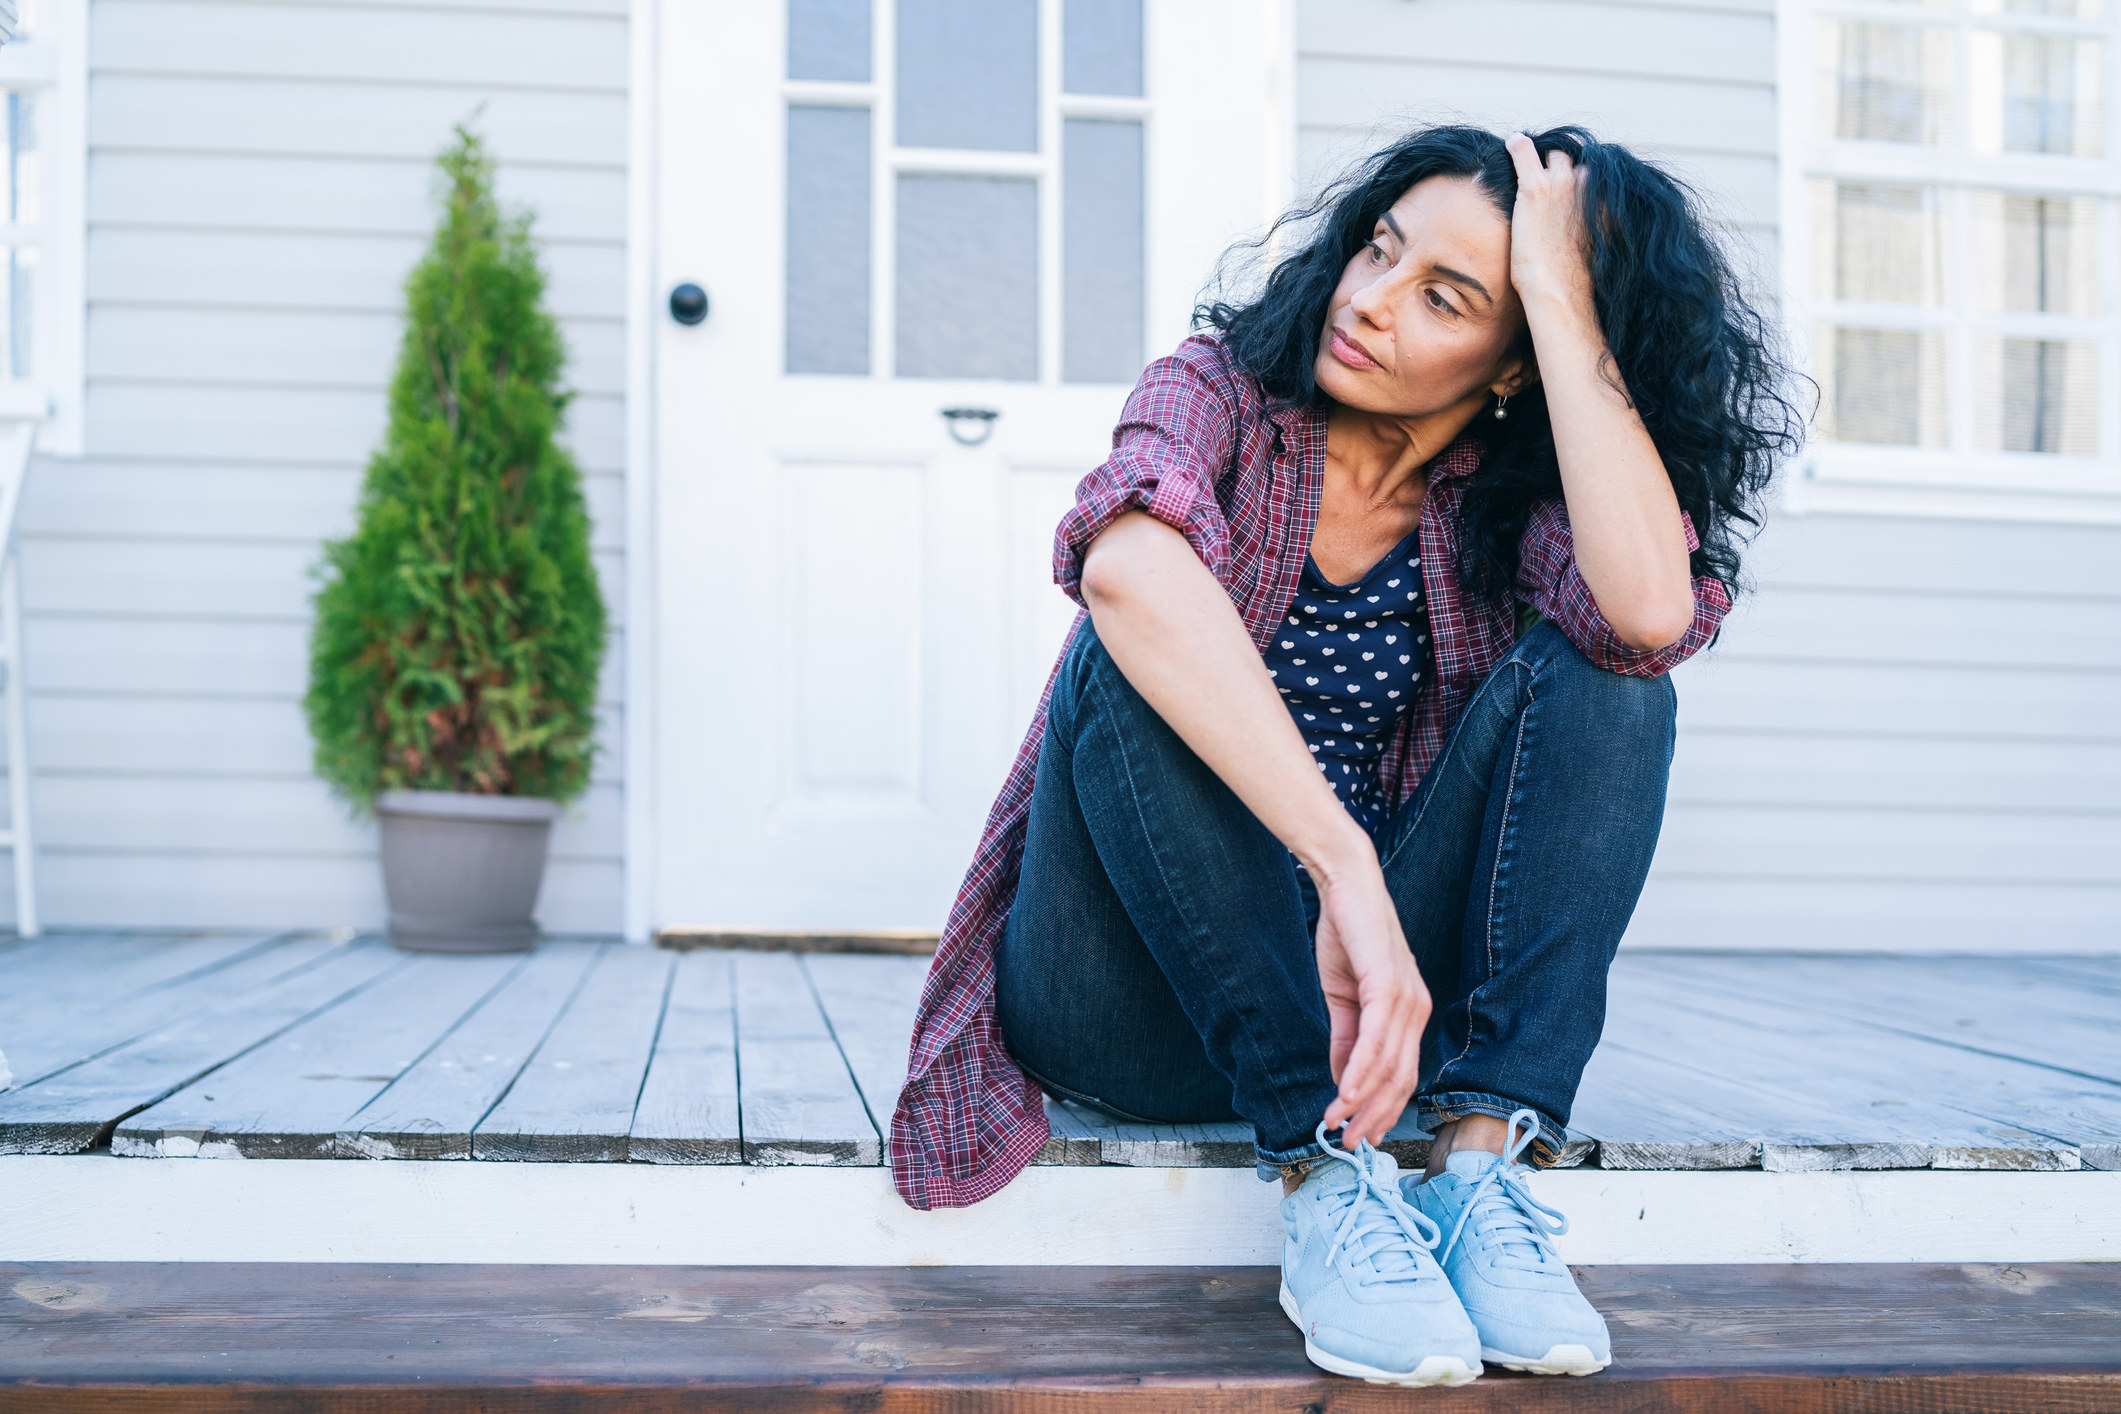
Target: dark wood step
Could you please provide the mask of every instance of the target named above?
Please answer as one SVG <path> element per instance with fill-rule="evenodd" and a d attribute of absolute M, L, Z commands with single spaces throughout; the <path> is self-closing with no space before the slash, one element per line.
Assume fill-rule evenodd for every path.
<path fill-rule="evenodd" d="M 1323 1375 L 1305 1361 L 1299 1336 L 1278 1309 L 1272 1268 L 1156 1267 L 765 1268 L 259 1264 L 16 1264 L 0 1264 L 0 1412 L 290 1410 L 368 1414 L 456 1411 L 947 1411 L 951 1414 L 1157 1414 L 1394 1409 L 1533 1410 L 1948 1414 L 2105 1414 L 2121 1408 L 2121 1265 L 1930 1266 L 1866 1264 L 1583 1268 L 1582 1282 L 1613 1328 L 1616 1366 L 1588 1380 L 1493 1374 L 1461 1390 L 1408 1392 Z"/>

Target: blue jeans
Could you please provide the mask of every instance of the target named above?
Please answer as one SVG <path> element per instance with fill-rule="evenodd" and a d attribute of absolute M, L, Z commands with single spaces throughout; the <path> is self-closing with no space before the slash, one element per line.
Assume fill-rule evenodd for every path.
<path fill-rule="evenodd" d="M 997 956 L 997 1012 L 1010 1053 L 1050 1093 L 1088 1102 L 1123 1118 L 1169 1123 L 1245 1120 L 1254 1126 L 1262 1177 L 1301 1171 L 1321 1156 L 1313 1131 L 1337 1090 L 1328 1068 L 1329 1025 L 1307 916 L 1289 852 L 1124 679 L 1086 620 L 1066 655 L 1052 693 L 1030 812 L 1020 887 Z M 1550 624 L 1527 632 L 1479 687 L 1439 758 L 1386 824 L 1378 845 L 1385 880 L 1435 1007 L 1424 1041 L 1415 1118 L 1426 1132 L 1455 1117 L 1533 1109 L 1543 1121 L 1535 1161 L 1555 1162 L 1578 1082 L 1603 1027 L 1607 971 L 1646 877 L 1660 827 L 1674 735 L 1675 695 L 1667 678 L 1632 678 L 1597 669 Z"/>

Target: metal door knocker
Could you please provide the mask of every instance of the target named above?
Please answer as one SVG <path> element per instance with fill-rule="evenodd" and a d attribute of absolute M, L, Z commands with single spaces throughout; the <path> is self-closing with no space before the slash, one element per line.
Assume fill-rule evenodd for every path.
<path fill-rule="evenodd" d="M 972 447 L 985 443 L 991 435 L 996 421 L 1000 415 L 999 411 L 991 408 L 965 407 L 953 407 L 941 410 L 952 438 L 961 445 Z"/>

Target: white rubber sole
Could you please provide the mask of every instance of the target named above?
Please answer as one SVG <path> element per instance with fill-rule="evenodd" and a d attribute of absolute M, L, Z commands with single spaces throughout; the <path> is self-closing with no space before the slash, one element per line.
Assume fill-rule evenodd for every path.
<path fill-rule="evenodd" d="M 1480 1365 L 1469 1367 L 1465 1361 L 1455 1356 L 1426 1356 L 1412 1372 L 1395 1372 L 1368 1366 L 1321 1350 L 1312 1341 L 1305 1321 L 1291 1292 L 1283 1283 L 1278 1298 L 1284 1312 L 1304 1335 L 1306 1356 L 1314 1364 L 1330 1372 L 1374 1383 L 1406 1387 L 1459 1386 L 1470 1383 L 1482 1373 Z"/>
<path fill-rule="evenodd" d="M 1543 1357 L 1535 1358 L 1512 1354 L 1484 1346 L 1482 1350 L 1483 1359 L 1513 1371 L 1535 1374 L 1585 1376 L 1601 1371 L 1610 1361 L 1598 1361 L 1587 1346 L 1579 1344 L 1559 1344 L 1550 1348 Z"/>

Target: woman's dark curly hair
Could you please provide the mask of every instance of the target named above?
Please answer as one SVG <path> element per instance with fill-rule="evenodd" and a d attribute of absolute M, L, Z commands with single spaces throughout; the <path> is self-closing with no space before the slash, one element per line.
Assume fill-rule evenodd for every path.
<path fill-rule="evenodd" d="M 1743 528 L 1760 524 L 1758 505 L 1778 458 L 1801 444 L 1804 416 L 1791 398 L 1796 386 L 1772 326 L 1749 304 L 1690 187 L 1620 146 L 1598 142 L 1580 127 L 1562 127 L 1532 136 L 1540 157 L 1561 149 L 1586 170 L 1585 201 L 1596 312 L 1620 379 L 1648 430 L 1701 540 L 1690 567 L 1738 591 Z M 1274 229 L 1301 231 L 1298 245 L 1277 261 L 1256 298 L 1244 303 L 1213 302 L 1196 309 L 1195 322 L 1219 329 L 1235 362 L 1255 378 L 1272 401 L 1285 406 L 1323 403 L 1313 371 L 1332 296 L 1350 259 L 1371 239 L 1378 217 L 1416 183 L 1436 176 L 1470 177 L 1508 218 L 1517 192 L 1516 170 L 1501 137 L 1480 128 L 1458 125 L 1421 128 L 1372 156 L 1310 203 L 1284 216 Z M 1471 429 L 1487 450 L 1463 502 L 1466 554 L 1461 573 L 1469 589 L 1505 595 L 1516 576 L 1521 535 L 1533 504 L 1563 494 L 1543 389 L 1536 384 L 1510 400 L 1507 420 L 1477 417 Z"/>

